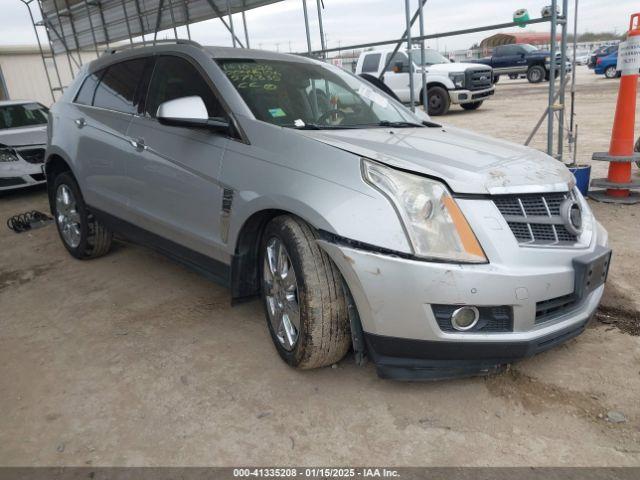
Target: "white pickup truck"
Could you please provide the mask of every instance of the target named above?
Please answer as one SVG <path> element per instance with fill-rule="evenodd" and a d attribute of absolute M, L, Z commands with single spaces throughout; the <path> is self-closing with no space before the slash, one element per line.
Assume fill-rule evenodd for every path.
<path fill-rule="evenodd" d="M 494 93 L 493 74 L 491 67 L 469 63 L 453 63 L 434 49 L 425 49 L 425 62 L 422 66 L 420 49 L 412 49 L 411 56 L 414 66 L 414 99 L 424 105 L 424 96 L 422 90 L 422 68 L 426 70 L 428 109 L 428 113 L 433 116 L 446 114 L 451 104 L 459 104 L 466 110 L 475 110 Z M 409 56 L 404 52 L 400 51 L 395 54 L 392 60 L 388 61 L 393 52 L 392 50 L 373 50 L 361 53 L 356 66 L 356 75 L 367 74 L 378 78 L 386 64 L 387 67 L 382 78 L 384 84 L 390 88 L 402 102 L 410 102 L 410 79 Z"/>

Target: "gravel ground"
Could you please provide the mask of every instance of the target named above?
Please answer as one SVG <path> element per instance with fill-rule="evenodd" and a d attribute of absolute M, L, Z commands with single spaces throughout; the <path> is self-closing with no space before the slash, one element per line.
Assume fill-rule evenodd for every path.
<path fill-rule="evenodd" d="M 0 228 L 0 465 L 328 465 L 525 465 L 640 466 L 640 340 L 637 329 L 639 301 L 636 295 L 640 206 L 625 207 L 591 203 L 599 219 L 609 230 L 615 255 L 601 315 L 582 336 L 556 349 L 514 365 L 505 373 L 490 377 L 431 383 L 406 384 L 377 379 L 373 366 L 357 367 L 349 356 L 336 367 L 298 373 L 281 362 L 269 338 L 259 301 L 231 307 L 228 291 L 144 248 L 121 244 L 108 256 L 88 262 L 75 261 L 64 251 L 52 226 L 19 235 Z M 443 121 L 522 143 L 545 106 L 546 88 L 503 78 L 495 97 L 473 113 L 455 108 Z M 618 83 L 579 71 L 577 117 L 580 128 L 579 160 L 588 161 L 593 151 L 607 149 Z M 0 218 L 34 208 L 46 211 L 45 192 L 37 190 L 0 197 Z M 536 138 L 536 148 L 544 145 L 544 130 Z"/>

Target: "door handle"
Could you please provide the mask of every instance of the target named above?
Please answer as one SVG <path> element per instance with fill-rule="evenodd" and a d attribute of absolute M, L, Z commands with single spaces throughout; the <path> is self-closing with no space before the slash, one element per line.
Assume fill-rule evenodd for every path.
<path fill-rule="evenodd" d="M 129 142 L 135 149 L 139 151 L 143 151 L 147 149 L 147 145 L 145 144 L 144 140 L 140 138 L 141 139 L 130 139 Z"/>
<path fill-rule="evenodd" d="M 86 120 L 83 118 L 77 118 L 79 119 L 75 119 L 74 121 L 78 128 L 83 128 L 85 125 L 86 127 Z"/>

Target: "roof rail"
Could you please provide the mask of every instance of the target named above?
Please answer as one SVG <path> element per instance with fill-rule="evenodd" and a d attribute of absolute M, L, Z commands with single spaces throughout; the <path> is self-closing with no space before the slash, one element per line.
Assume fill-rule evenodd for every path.
<path fill-rule="evenodd" d="M 191 45 L 202 49 L 202 45 L 197 42 L 191 40 L 185 39 L 163 39 L 159 40 L 131 43 L 116 47 L 110 47 L 104 51 L 103 55 L 111 55 L 116 53 L 120 51 L 138 48 L 142 47 L 153 46 L 159 44 L 170 44 Z"/>

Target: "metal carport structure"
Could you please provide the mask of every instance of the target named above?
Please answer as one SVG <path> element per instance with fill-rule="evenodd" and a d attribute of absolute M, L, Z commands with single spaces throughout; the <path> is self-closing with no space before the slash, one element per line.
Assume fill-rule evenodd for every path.
<path fill-rule="evenodd" d="M 280 2 L 284 0 L 19 0 L 27 6 L 39 46 L 53 101 L 64 89 L 56 56 L 65 55 L 71 75 L 82 65 L 82 52 L 94 50 L 97 56 L 101 47 L 109 48 L 111 43 L 141 38 L 142 42 L 157 42 L 157 32 L 172 29 L 177 40 L 179 27 L 186 26 L 187 35 L 190 39 L 189 24 L 218 17 L 229 33 L 234 47 L 249 47 L 250 41 L 245 15 L 247 10 Z M 415 14 L 411 16 L 411 0 L 400 0 L 404 5 L 406 27 L 400 38 L 334 48 L 326 48 L 322 18 L 323 0 L 316 0 L 321 49 L 312 51 L 307 0 L 301 0 L 304 17 L 307 47 L 306 55 L 315 55 L 325 58 L 328 53 L 335 51 L 395 44 L 396 52 L 404 42 L 409 50 L 415 42 L 424 50 L 424 40 L 540 23 L 550 23 L 551 55 L 555 57 L 557 28 L 561 27 L 560 72 L 556 71 L 556 62 L 550 62 L 550 77 L 555 78 L 557 72 L 562 80 L 557 91 L 554 81 L 549 82 L 548 105 L 525 144 L 528 144 L 546 117 L 547 121 L 547 154 L 554 155 L 554 119 L 558 115 L 557 158 L 562 159 L 563 150 L 566 74 L 565 68 L 566 62 L 568 0 L 551 0 L 551 14 L 547 17 L 534 19 L 519 23 L 513 22 L 476 27 L 425 36 L 423 7 L 428 0 L 417 0 L 418 4 Z M 232 14 L 242 13 L 244 42 L 236 34 Z M 415 109 L 413 75 L 410 75 L 411 95 L 410 108 Z M 412 37 L 411 28 L 419 17 L 419 37 Z M 36 22 L 31 5 L 37 5 L 43 20 Z M 39 29 L 44 29 L 46 41 L 41 41 Z M 426 85 L 426 75 L 422 74 L 423 90 Z M 570 131 L 569 138 L 571 143 L 574 133 Z M 557 9 L 558 3 L 562 3 L 562 11 Z M 152 39 L 146 39 L 146 35 L 153 35 Z M 578 0 L 575 1 L 577 15 Z"/>

